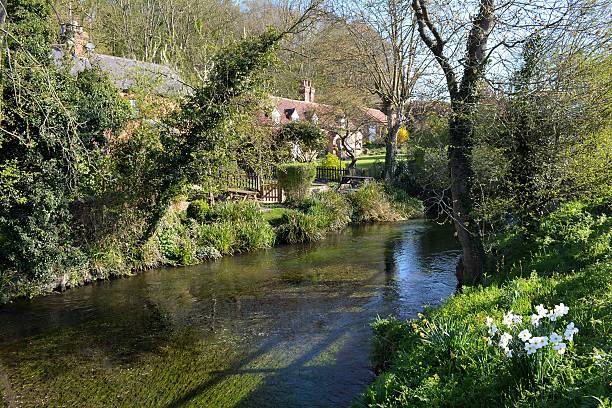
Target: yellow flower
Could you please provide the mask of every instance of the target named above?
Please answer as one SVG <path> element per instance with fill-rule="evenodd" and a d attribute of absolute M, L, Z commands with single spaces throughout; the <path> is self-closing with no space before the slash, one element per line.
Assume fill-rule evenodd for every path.
<path fill-rule="evenodd" d="M 399 129 L 397 135 L 397 143 L 400 144 L 404 144 L 408 141 L 409 137 L 409 133 L 407 129 L 403 127 Z"/>

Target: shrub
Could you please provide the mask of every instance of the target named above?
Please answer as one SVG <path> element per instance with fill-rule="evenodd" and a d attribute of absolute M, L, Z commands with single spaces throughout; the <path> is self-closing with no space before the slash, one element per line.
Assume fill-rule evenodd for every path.
<path fill-rule="evenodd" d="M 221 222 L 201 225 L 198 232 L 198 247 L 212 247 L 219 251 L 222 254 L 233 254 L 235 251 L 237 242 L 236 231 L 232 222 L 225 221 Z"/>
<path fill-rule="evenodd" d="M 280 188 L 285 191 L 285 192 L 289 201 L 299 201 L 305 199 L 309 194 L 309 189 L 316 176 L 316 167 L 311 163 L 287 163 L 279 166 L 278 171 L 278 180 Z"/>
<path fill-rule="evenodd" d="M 324 167 L 334 168 L 338 168 L 338 169 L 342 167 L 342 163 L 341 161 L 335 154 L 331 153 L 327 153 L 325 157 L 321 162 L 321 166 Z"/>
<path fill-rule="evenodd" d="M 555 211 L 545 217 L 540 224 L 537 233 L 537 241 L 541 248 L 551 253 L 562 253 L 566 257 L 578 262 L 585 262 L 603 257 L 612 253 L 612 218 L 604 214 L 594 214 L 588 209 L 586 204 L 579 201 L 573 201 L 562 205 Z"/>
<path fill-rule="evenodd" d="M 207 213 L 208 224 L 200 225 L 198 232 L 198 246 L 215 248 L 221 254 L 232 254 L 236 252 L 244 252 L 271 247 L 275 241 L 275 234 L 270 224 L 264 219 L 264 215 L 260 212 L 257 204 L 250 202 L 229 202 L 213 206 Z M 213 259 L 216 257 L 212 256 L 206 259 Z"/>
<path fill-rule="evenodd" d="M 304 213 L 297 210 L 289 210 L 282 216 L 281 223 L 277 230 L 277 234 L 280 241 L 281 242 L 293 244 L 294 243 L 317 241 L 323 239 L 325 235 L 325 229 L 321 227 L 322 222 L 320 216 Z"/>
<path fill-rule="evenodd" d="M 612 217 L 606 213 L 605 209 L 591 208 L 578 200 L 560 205 L 558 209 L 543 217 L 539 224 L 531 234 L 521 229 L 515 232 L 504 234 L 497 238 L 500 253 L 511 266 L 506 272 L 513 276 L 522 276 L 524 272 L 534 270 L 539 271 L 554 270 L 566 272 L 594 261 L 609 258 L 612 254 Z"/>
<path fill-rule="evenodd" d="M 272 247 L 275 243 L 276 235 L 271 225 L 262 219 L 261 220 L 244 222 L 236 224 L 236 249 L 240 252 L 246 252 L 258 249 L 263 249 Z"/>
<path fill-rule="evenodd" d="M 383 185 L 375 182 L 371 182 L 354 191 L 348 193 L 348 198 L 352 205 L 353 209 L 353 222 L 368 222 L 395 221 L 401 218 L 397 211 L 393 207 L 384 191 Z"/>
<path fill-rule="evenodd" d="M 328 191 L 315 194 L 309 201 L 309 207 L 306 211 L 307 213 L 318 216 L 322 227 L 328 230 L 340 230 L 346 227 L 351 222 L 352 208 L 345 196 L 334 191 Z"/>
<path fill-rule="evenodd" d="M 198 259 L 203 260 L 214 260 L 218 259 L 222 257 L 222 254 L 215 248 L 211 246 L 205 246 L 201 247 L 198 247 L 196 251 L 196 255 Z"/>
<path fill-rule="evenodd" d="M 202 200 L 194 200 L 188 205 L 186 216 L 199 222 L 205 222 L 210 214 L 210 207 L 206 201 Z"/>
<path fill-rule="evenodd" d="M 422 201 L 417 198 L 411 196 L 403 190 L 399 189 L 394 189 L 391 195 L 392 205 L 403 219 L 412 219 L 419 218 L 423 217 L 424 213 L 424 209 Z"/>
<path fill-rule="evenodd" d="M 229 221 L 233 222 L 258 220 L 263 219 L 257 204 L 253 202 L 224 202 L 211 207 L 208 219 L 212 221 Z"/>

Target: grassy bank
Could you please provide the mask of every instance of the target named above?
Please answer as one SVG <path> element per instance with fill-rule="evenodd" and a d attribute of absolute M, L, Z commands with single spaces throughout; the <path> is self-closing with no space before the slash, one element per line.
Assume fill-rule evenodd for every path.
<path fill-rule="evenodd" d="M 37 296 L 54 290 L 70 288 L 94 281 L 132 275 L 136 272 L 157 267 L 193 265 L 225 256 L 269 248 L 277 244 L 290 244 L 316 241 L 353 223 L 362 223 L 400 220 L 420 217 L 422 213 L 421 202 L 399 193 L 388 194 L 378 183 L 370 183 L 357 190 L 344 194 L 331 191 L 316 194 L 306 199 L 262 211 L 258 204 L 250 202 L 225 202 L 212 206 L 201 200 L 193 200 L 186 209 L 177 203 L 172 206 L 162 221 L 155 235 L 140 248 L 125 243 L 129 240 L 111 239 L 97 244 L 90 253 L 73 268 L 63 268 L 51 281 L 0 281 L 0 301 L 6 301 L 19 296 Z"/>
<path fill-rule="evenodd" d="M 599 209 L 592 211 L 576 203 L 562 207 L 545 218 L 538 229 L 528 235 L 524 233 L 505 236 L 499 249 L 496 278 L 489 277 L 486 286 L 467 288 L 437 309 L 428 309 L 415 321 L 399 321 L 393 318 L 379 320 L 374 325 L 374 364 L 381 374 L 355 405 L 376 407 L 612 407 L 612 343 L 612 271 L 610 218 Z M 562 303 L 569 307 L 568 314 L 553 321 L 543 318 L 537 328 L 530 319 L 540 304 L 550 309 Z M 524 329 L 549 336 L 550 344 L 528 355 L 524 339 L 519 339 L 517 334 Z M 510 328 L 501 322 L 509 311 L 524 318 Z M 564 347 L 553 344 L 552 330 L 563 337 Z M 571 321 L 579 331 L 573 336 L 564 334 Z M 513 336 L 508 345 L 502 341 L 501 334 L 507 332 Z M 487 317 L 491 317 L 496 324 L 496 333 L 487 326 Z"/>

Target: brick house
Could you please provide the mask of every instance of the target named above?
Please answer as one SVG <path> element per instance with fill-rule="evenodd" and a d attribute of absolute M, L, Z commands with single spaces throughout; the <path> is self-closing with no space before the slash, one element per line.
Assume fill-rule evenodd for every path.
<path fill-rule="evenodd" d="M 70 72 L 75 75 L 79 72 L 89 69 L 96 68 L 107 74 L 120 91 L 128 98 L 135 86 L 144 85 L 149 86 L 154 94 L 160 96 L 178 96 L 188 94 L 191 90 L 181 79 L 177 72 L 168 66 L 98 53 L 94 51 L 94 46 L 89 40 L 89 34 L 74 20 L 73 22 L 62 24 L 60 28 L 60 40 L 62 45 L 55 46 L 52 50 L 52 57 L 57 64 L 70 63 Z M 66 44 L 71 51 L 69 55 L 66 51 Z"/>
<path fill-rule="evenodd" d="M 364 151 L 363 145 L 366 139 L 372 141 L 380 139 L 386 130 L 386 115 L 379 110 L 371 108 L 361 108 L 355 109 L 349 114 L 343 112 L 342 107 L 338 107 L 315 102 L 315 89 L 309 80 L 304 80 L 300 89 L 302 97 L 300 100 L 271 96 L 271 101 L 273 106 L 272 111 L 265 115 L 265 121 L 273 126 L 281 126 L 294 121 L 308 121 L 322 128 L 328 135 L 328 152 L 332 152 L 342 158 L 347 158 L 347 149 L 351 150 L 355 156 L 361 155 Z"/>

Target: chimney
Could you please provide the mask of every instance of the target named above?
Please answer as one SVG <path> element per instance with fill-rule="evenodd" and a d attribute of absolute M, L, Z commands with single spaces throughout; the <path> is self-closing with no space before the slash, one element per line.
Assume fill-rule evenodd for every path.
<path fill-rule="evenodd" d="M 315 102 L 315 88 L 311 85 L 311 81 L 309 80 L 304 80 L 302 84 L 301 90 L 304 102 L 313 103 Z"/>
<path fill-rule="evenodd" d="M 77 21 L 73 21 L 61 25 L 60 36 L 62 43 L 70 45 L 74 47 L 74 55 L 80 58 L 85 57 L 88 50 L 89 39 L 89 35 Z"/>

